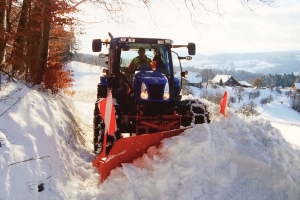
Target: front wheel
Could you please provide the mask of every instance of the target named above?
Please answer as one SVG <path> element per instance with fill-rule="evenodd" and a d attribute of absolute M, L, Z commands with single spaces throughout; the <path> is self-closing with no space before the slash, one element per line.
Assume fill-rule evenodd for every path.
<path fill-rule="evenodd" d="M 104 139 L 105 129 L 105 125 L 102 117 L 100 111 L 99 113 L 98 101 L 95 103 L 94 116 L 93 124 L 94 136 L 93 142 L 94 146 L 94 153 L 98 154 L 102 152 L 103 148 Z M 118 139 L 120 139 L 120 135 L 118 131 L 115 131 L 117 132 L 113 135 L 107 135 L 106 150 L 106 154 L 108 154 L 111 149 L 113 145 L 116 141 Z"/>
<path fill-rule="evenodd" d="M 198 100 L 184 100 L 183 102 L 182 100 L 178 106 L 178 111 L 177 109 L 178 114 L 182 115 L 182 126 L 189 126 L 192 124 L 190 123 L 199 124 L 206 123 L 210 123 L 209 112 L 207 111 L 207 107 L 201 102 Z"/>

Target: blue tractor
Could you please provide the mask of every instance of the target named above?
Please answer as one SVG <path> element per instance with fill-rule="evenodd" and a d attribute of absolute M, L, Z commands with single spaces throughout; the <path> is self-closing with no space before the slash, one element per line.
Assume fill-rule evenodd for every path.
<path fill-rule="evenodd" d="M 188 45 L 174 45 L 172 40 L 168 39 L 152 38 L 122 37 L 114 38 L 109 32 L 110 40 L 103 41 L 100 39 L 94 39 L 92 45 L 93 52 L 101 52 L 104 46 L 108 52 L 98 55 L 103 58 L 106 58 L 107 67 L 103 70 L 98 87 L 94 113 L 94 149 L 95 153 L 100 153 L 103 149 L 103 143 L 105 131 L 105 125 L 98 107 L 99 102 L 103 99 L 107 97 L 107 92 L 111 91 L 114 103 L 116 118 L 117 130 L 114 135 L 107 136 L 106 151 L 107 155 L 115 143 L 126 135 L 130 137 L 134 137 L 139 141 L 139 136 L 148 135 L 161 132 L 180 129 L 192 125 L 190 124 L 210 123 L 209 114 L 204 104 L 196 100 L 181 100 L 181 79 L 187 75 L 187 72 L 183 72 L 180 61 L 184 59 L 189 60 L 193 58 L 190 56 L 181 57 L 171 49 L 183 47 L 187 48 L 189 55 L 195 55 L 196 48 L 194 43 L 188 43 Z M 145 55 L 151 59 L 151 64 L 140 63 L 137 67 L 135 73 L 127 73 L 127 68 L 132 60 L 138 55 L 137 52 L 140 47 L 146 50 Z M 178 77 L 174 76 L 174 58 L 180 67 L 180 72 Z"/>

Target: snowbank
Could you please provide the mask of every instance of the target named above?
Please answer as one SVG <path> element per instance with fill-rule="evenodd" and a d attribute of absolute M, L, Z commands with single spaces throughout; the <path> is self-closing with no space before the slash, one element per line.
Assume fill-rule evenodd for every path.
<path fill-rule="evenodd" d="M 0 93 L 0 140 L 1 144 L 0 151 L 0 199 L 81 199 L 77 197 L 85 189 L 87 185 L 91 185 L 95 188 L 98 181 L 99 177 L 91 165 L 93 158 L 91 150 L 86 148 L 91 141 L 86 141 L 86 135 L 81 129 L 85 128 L 88 134 L 92 129 L 78 124 L 80 122 L 71 100 L 62 94 L 55 97 L 28 88 L 19 83 L 6 83 L 2 76 L 2 87 Z M 91 180 L 86 180 L 88 176 Z M 75 144 L 82 144 L 81 146 Z"/>
<path fill-rule="evenodd" d="M 141 159 L 137 159 L 133 164 L 123 164 L 123 168 L 119 168 L 113 171 L 111 176 L 100 186 L 101 192 L 97 199 L 187 199 L 300 199 L 300 152 L 292 148 L 290 144 L 285 141 L 279 131 L 271 126 L 268 121 L 247 120 L 240 116 L 235 116 L 229 119 L 223 119 L 208 125 L 198 125 L 178 136 L 163 140 L 163 144 L 159 149 L 151 148 Z"/>

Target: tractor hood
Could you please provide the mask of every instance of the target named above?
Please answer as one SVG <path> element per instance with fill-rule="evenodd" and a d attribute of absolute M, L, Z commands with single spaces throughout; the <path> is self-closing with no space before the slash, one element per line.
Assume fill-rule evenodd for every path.
<path fill-rule="evenodd" d="M 135 92 L 136 97 L 138 101 L 149 102 L 166 102 L 170 101 L 170 98 L 166 98 L 169 96 L 169 85 L 168 80 L 165 75 L 160 72 L 156 71 L 139 71 L 135 76 L 134 84 Z M 146 97 L 141 95 L 143 91 L 146 96 Z"/>
<path fill-rule="evenodd" d="M 148 84 L 166 84 L 166 82 L 168 82 L 166 77 L 165 76 L 165 75 L 160 72 L 156 71 L 140 71 L 142 72 L 138 72 L 135 77 L 140 81 L 143 81 Z"/>

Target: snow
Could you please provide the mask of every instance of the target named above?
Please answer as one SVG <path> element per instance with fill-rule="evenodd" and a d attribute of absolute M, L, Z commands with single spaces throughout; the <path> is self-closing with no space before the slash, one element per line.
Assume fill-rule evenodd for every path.
<path fill-rule="evenodd" d="M 238 81 L 242 86 L 253 87 L 251 84 L 246 81 Z"/>
<path fill-rule="evenodd" d="M 231 75 L 217 75 L 212 79 L 212 83 L 219 83 L 220 81 L 221 79 L 222 81 L 222 83 L 226 83 L 231 77 Z"/>
<path fill-rule="evenodd" d="M 294 88 L 298 90 L 299 88 L 300 90 L 300 83 L 294 83 L 293 86 L 296 87 Z"/>
<path fill-rule="evenodd" d="M 92 151 L 92 142 L 93 138 L 92 127 L 93 111 L 97 85 L 101 68 L 72 61 L 68 66 L 74 70 L 75 85 L 73 88 L 76 92 L 75 96 L 69 97 L 62 93 L 54 97 L 47 92 L 42 92 L 8 80 L 2 74 L 0 97 L 0 199 L 158 199 L 296 199 L 300 199 L 300 114 L 289 108 L 289 100 L 284 94 L 278 95 L 268 89 L 260 89 L 261 97 L 274 96 L 274 101 L 264 106 L 259 105 L 258 98 L 254 100 L 258 105 L 259 116 L 248 117 L 234 112 L 238 107 L 248 102 L 247 93 L 254 89 L 246 89 L 242 102 L 234 104 L 228 108 L 229 118 L 225 118 L 219 114 L 219 106 L 204 100 L 213 118 L 211 124 L 196 125 L 177 136 L 162 140 L 162 146 L 149 148 L 147 154 L 131 163 L 126 163 L 112 171 L 110 176 L 104 183 L 100 184 L 97 169 L 92 167 L 91 163 L 95 157 Z M 234 90 L 229 87 L 220 87 L 216 89 L 210 88 L 208 92 L 214 93 L 227 91 L 229 95 L 234 95 Z M 192 87 L 194 94 L 183 98 L 198 98 L 205 91 L 198 88 Z M 38 186 L 42 184 L 45 190 L 38 192 Z"/>
<path fill-rule="evenodd" d="M 290 108 L 291 101 L 285 96 L 284 92 L 290 90 L 281 88 L 282 94 L 275 93 L 275 90 L 267 89 L 263 89 L 243 88 L 244 90 L 241 101 L 234 103 L 229 107 L 229 111 L 235 112 L 243 105 L 245 105 L 252 101 L 257 105 L 257 109 L 259 116 L 253 118 L 263 119 L 270 121 L 274 127 L 279 128 L 286 140 L 296 146 L 300 149 L 300 114 L 294 110 Z M 204 89 L 201 90 L 198 88 L 191 86 L 191 88 L 194 94 L 194 97 L 202 97 L 206 92 L 208 95 L 223 94 L 226 90 L 228 94 L 228 98 L 232 97 L 236 97 L 236 92 L 240 87 L 233 88 L 228 86 L 220 87 L 215 89 L 211 88 L 208 91 Z M 274 97 L 274 101 L 263 106 L 260 103 L 260 99 L 269 97 L 270 96 Z M 249 101 L 249 94 L 258 91 L 260 92 L 260 98 L 250 99 Z"/>
<path fill-rule="evenodd" d="M 7 82 L 2 75 L 2 80 L 0 98 L 0 140 L 1 144 L 0 151 L 0 175 L 1 179 L 0 188 L 0 199 L 81 199 L 76 197 L 88 186 L 93 184 L 96 188 L 99 177 L 90 166 L 94 156 L 83 144 L 88 143 L 85 136 L 92 131 L 90 127 L 84 127 L 84 123 L 80 123 L 79 115 L 76 110 L 72 101 L 63 94 L 53 97 L 47 93 L 43 93 L 29 88 L 19 83 Z M 78 134 L 79 122 L 86 131 Z M 45 186 L 43 192 L 38 192 L 38 187 L 41 183 Z M 91 177 L 87 181 L 86 177 Z M 83 145 L 74 144 L 79 143 Z M 94 173 L 92 177 L 89 176 Z"/>
<path fill-rule="evenodd" d="M 212 58 L 204 58 L 200 57 L 200 58 L 195 57 L 192 61 L 184 63 L 183 62 L 183 66 L 193 66 L 200 69 L 213 69 L 230 70 L 234 69 L 235 70 L 242 70 L 253 73 L 256 73 L 261 70 L 268 68 L 272 68 L 281 64 L 277 63 L 268 63 L 268 62 L 257 59 L 247 59 L 237 60 L 239 59 L 234 60 L 226 59 L 227 58 L 217 60 Z"/>
<path fill-rule="evenodd" d="M 235 123 L 241 119 L 238 117 L 225 121 L 215 121 L 213 126 L 207 125 L 198 125 L 192 129 L 189 129 L 179 136 L 163 140 L 163 145 L 157 149 L 150 149 L 148 154 L 137 160 L 132 164 L 123 164 L 123 170 L 115 170 L 113 177 L 103 183 L 102 192 L 98 199 L 104 199 L 108 197 L 112 199 L 221 199 L 299 199 L 299 180 L 298 163 L 297 154 L 283 138 L 278 130 L 274 129 L 271 124 L 265 121 L 240 121 L 240 123 Z M 118 193 L 108 189 L 109 188 L 115 188 Z"/>
<path fill-rule="evenodd" d="M 185 79 L 190 83 L 200 83 L 202 82 L 202 78 L 200 74 L 200 73 L 189 71 L 188 70 L 188 75 Z M 180 78 L 180 72 L 178 72 L 174 75 L 179 78 Z"/>

